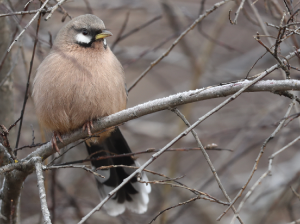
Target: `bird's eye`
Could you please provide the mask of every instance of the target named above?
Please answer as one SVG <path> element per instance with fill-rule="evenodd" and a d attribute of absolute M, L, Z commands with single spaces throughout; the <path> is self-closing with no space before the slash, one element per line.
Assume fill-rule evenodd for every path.
<path fill-rule="evenodd" d="M 85 29 L 83 29 L 82 32 L 83 35 L 88 35 L 88 31 Z"/>

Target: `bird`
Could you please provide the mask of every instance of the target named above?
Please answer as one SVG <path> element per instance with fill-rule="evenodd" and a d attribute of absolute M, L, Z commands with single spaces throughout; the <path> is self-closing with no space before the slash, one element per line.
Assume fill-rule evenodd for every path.
<path fill-rule="evenodd" d="M 80 128 L 87 131 L 90 136 L 93 128 L 92 122 L 96 119 L 113 114 L 126 108 L 128 94 L 122 65 L 110 49 L 105 39 L 112 35 L 98 16 L 87 14 L 73 18 L 59 30 L 49 53 L 38 67 L 33 83 L 32 95 L 34 102 L 38 119 L 42 126 L 53 132 L 52 145 L 58 152 L 57 139 L 62 141 L 61 136 Z M 116 216 L 128 209 L 139 214 L 146 212 L 148 205 L 151 188 L 150 184 L 140 183 L 135 176 L 115 194 L 104 206 L 109 215 Z M 116 165 L 139 166 L 138 162 L 132 157 L 121 157 L 102 160 L 91 160 L 94 169 L 106 178 L 95 177 L 101 198 L 102 199 L 134 171 L 127 167 L 120 167 L 103 170 L 95 169 L 102 166 Z M 93 137 L 85 141 L 86 148 L 92 159 L 102 156 L 130 153 L 130 148 L 118 127 L 114 127 L 102 133 L 98 133 L 100 137 Z M 141 176 L 144 181 L 148 181 L 147 176 L 144 172 Z"/>

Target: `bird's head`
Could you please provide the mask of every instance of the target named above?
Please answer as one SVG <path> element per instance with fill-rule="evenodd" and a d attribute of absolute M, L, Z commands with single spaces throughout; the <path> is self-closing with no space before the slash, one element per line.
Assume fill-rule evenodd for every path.
<path fill-rule="evenodd" d="M 61 29 L 57 35 L 56 39 L 54 43 L 59 46 L 63 46 L 67 45 L 71 46 L 78 45 L 85 48 L 92 47 L 94 42 L 103 42 L 104 47 L 106 48 L 106 43 L 105 38 L 113 35 L 112 33 L 106 29 L 104 24 L 102 20 L 96 16 L 88 14 L 80 16 L 73 19 L 69 22 L 63 27 Z"/>

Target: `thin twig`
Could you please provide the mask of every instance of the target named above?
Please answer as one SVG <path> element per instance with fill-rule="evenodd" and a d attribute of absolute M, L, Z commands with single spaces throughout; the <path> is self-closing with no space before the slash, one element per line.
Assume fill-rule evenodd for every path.
<path fill-rule="evenodd" d="M 63 23 L 68 16 L 71 20 L 72 18 L 72 16 L 66 11 L 62 5 L 61 3 L 59 6 L 58 4 L 60 11 L 61 9 L 61 13 L 65 14 L 64 15 L 61 20 Z M 58 0 L 55 1 L 58 2 Z"/>
<path fill-rule="evenodd" d="M 17 126 L 16 125 L 20 120 L 20 118 L 18 119 L 11 125 L 10 126 L 8 129 L 9 132 L 13 127 Z"/>
<path fill-rule="evenodd" d="M 292 14 L 292 13 L 289 7 L 287 2 L 285 1 L 287 0 L 283 0 L 285 6 L 290 15 Z"/>
<path fill-rule="evenodd" d="M 58 7 L 62 5 L 66 0 L 60 0 L 58 3 L 51 8 L 51 11 L 45 19 L 46 21 L 51 17 L 54 12 L 55 11 L 56 11 Z"/>
<path fill-rule="evenodd" d="M 237 20 L 240 12 L 243 8 L 245 1 L 246 0 L 242 0 L 242 1 L 239 6 L 238 9 L 235 14 L 235 17 L 232 23 L 236 25 L 237 24 Z"/>
<path fill-rule="evenodd" d="M 255 5 L 252 4 L 251 0 L 247 0 L 247 1 L 251 8 L 255 16 L 258 21 L 259 24 L 263 31 L 265 35 L 270 36 L 270 35 L 258 11 Z M 272 46 L 272 42 L 270 38 L 267 38 L 270 46 Z"/>
<path fill-rule="evenodd" d="M 56 176 L 57 176 L 56 173 L 57 175 L 57 170 L 53 170 L 51 173 L 51 178 L 50 176 L 51 180 L 50 191 L 51 205 L 50 210 L 51 214 L 52 222 L 55 223 L 56 215 L 56 204 L 57 206 L 56 199 L 56 187 L 58 186 L 57 181 L 58 183 Z"/>
<path fill-rule="evenodd" d="M 36 170 L 37 178 L 38 179 L 37 182 L 39 190 L 39 194 L 41 203 L 41 208 L 43 215 L 44 219 L 44 223 L 49 224 L 51 224 L 50 213 L 47 205 L 45 188 L 44 185 L 44 180 L 42 168 L 42 159 L 39 157 L 35 157 L 34 160 Z"/>
<path fill-rule="evenodd" d="M 161 180 L 164 181 L 173 181 L 181 185 L 186 187 L 185 185 L 177 181 L 177 180 L 182 178 L 185 176 L 181 176 L 176 178 L 171 178 L 163 174 L 152 171 L 153 170 L 144 169 L 143 172 L 145 172 L 160 176 L 166 178 L 166 180 Z M 122 167 L 123 168 L 138 169 L 140 168 L 135 166 L 119 165 L 110 165 L 108 166 L 102 166 L 97 168 L 96 170 L 103 170 Z M 194 193 L 195 194 L 197 195 L 200 194 L 192 189 L 185 188 L 187 189 Z M 139 180 L 140 182 L 143 180 Z"/>
<path fill-rule="evenodd" d="M 16 153 L 16 152 L 25 148 L 32 148 L 39 147 L 47 143 L 48 142 L 43 142 L 45 143 L 39 143 L 28 145 L 27 145 L 14 149 L 14 153 Z"/>
<path fill-rule="evenodd" d="M 130 13 L 130 12 L 129 10 L 126 14 L 125 19 L 119 32 L 117 35 L 117 36 L 115 40 L 112 44 L 111 49 L 113 51 L 117 43 L 121 40 L 121 36 L 123 33 L 127 25 L 129 19 Z"/>
<path fill-rule="evenodd" d="M 130 36 L 135 33 L 146 27 L 156 21 L 162 18 L 162 15 L 158 15 L 160 16 L 157 16 L 143 24 L 129 31 L 123 35 L 118 38 L 117 39 L 113 44 L 112 47 L 113 50 L 115 46 L 118 42 L 119 42 Z M 123 25 L 124 26 L 125 22 Z"/>
<path fill-rule="evenodd" d="M 39 12 L 43 13 L 47 13 L 51 11 L 51 8 L 50 8 L 46 10 L 45 9 L 39 10 L 41 9 L 35 10 L 24 11 L 14 12 L 4 14 L 0 14 L 0 17 L 4 17 L 8 16 L 19 15 L 34 14 Z"/>
<path fill-rule="evenodd" d="M 10 46 L 7 51 L 7 52 L 11 52 L 10 51 L 13 46 L 18 40 L 21 36 L 31 24 L 36 18 L 39 14 L 40 16 L 43 9 L 49 1 L 50 0 L 45 0 L 45 1 L 41 7 L 29 22 L 20 33 L 15 39 Z M 36 38 L 37 40 L 37 37 Z"/>
<path fill-rule="evenodd" d="M 152 183 L 152 181 L 155 185 L 158 182 L 163 182 L 165 183 L 171 181 L 176 182 L 179 186 L 188 190 L 196 195 L 202 195 L 200 194 L 206 195 L 206 193 L 195 190 L 190 188 L 178 181 L 178 179 L 180 179 L 184 177 L 184 176 L 177 177 L 175 178 L 171 178 L 163 174 L 152 171 L 153 170 L 144 169 L 143 172 L 145 172 L 160 176 L 166 178 L 165 180 L 147 181 L 149 182 L 143 181 L 142 181 L 140 177 L 137 178 L 139 182 L 144 183 Z M 121 167 L 124 168 L 139 169 L 139 167 L 123 165 L 111 165 L 107 166 L 102 166 L 97 168 L 96 170 L 101 170 L 105 169 L 117 168 Z M 215 200 L 215 198 L 211 196 L 209 197 L 213 200 Z M 221 202 L 224 203 L 227 205 L 229 204 L 225 202 Z"/>
<path fill-rule="evenodd" d="M 23 104 L 20 117 L 20 123 L 19 127 L 18 132 L 16 143 L 16 144 L 15 148 L 19 148 L 18 147 L 20 137 L 23 120 L 23 118 L 27 101 L 28 97 L 28 93 L 29 89 L 31 75 L 32 71 L 33 63 L 35 55 L 35 52 L 38 40 L 38 35 L 40 24 L 41 18 L 41 14 L 39 14 L 39 17 L 36 30 L 36 33 L 34 45 L 31 59 L 29 72 L 27 81 L 26 90 L 25 92 Z M 44 1 L 47 2 L 48 0 Z M 16 153 L 15 155 L 17 155 Z"/>
<path fill-rule="evenodd" d="M 199 23 L 198 29 L 199 33 L 205 38 L 215 43 L 215 44 L 225 48 L 226 49 L 230 51 L 235 51 L 240 53 L 244 53 L 238 49 L 231 46 L 214 38 L 215 37 L 212 37 L 208 34 L 203 31 L 202 26 L 201 27 Z"/>
<path fill-rule="evenodd" d="M 154 222 L 160 215 L 164 213 L 164 212 L 177 207 L 180 206 L 185 205 L 196 200 L 201 199 L 207 200 L 212 202 L 216 202 L 214 200 L 201 195 L 197 195 L 199 196 L 190 199 L 184 202 L 178 203 L 178 204 L 165 209 L 159 212 L 160 213 L 156 215 L 149 223 L 150 224 Z"/>
<path fill-rule="evenodd" d="M 120 41 L 135 33 L 148 26 L 154 22 L 161 19 L 162 17 L 162 15 L 158 15 L 160 16 L 157 16 L 143 24 L 129 31 L 123 35 L 121 36 L 119 41 Z"/>
<path fill-rule="evenodd" d="M 107 159 L 116 158 L 129 157 L 138 155 L 148 153 L 158 152 L 159 150 L 158 149 L 150 148 L 144 151 L 120 154 L 116 154 L 106 150 L 100 150 L 88 156 L 88 159 L 79 160 L 63 163 L 58 165 L 67 165 L 81 163 L 92 161 L 104 160 Z M 171 149 L 167 149 L 166 152 L 182 152 L 195 151 L 199 151 L 202 149 L 198 148 L 169 148 Z M 230 149 L 224 149 L 218 148 L 216 144 L 212 143 L 214 144 L 211 144 L 204 146 L 205 150 L 211 150 L 224 151 L 222 150 L 229 151 L 234 151 Z M 101 156 L 94 158 L 92 158 L 90 157 L 101 153 L 104 151 L 112 155 L 106 156 Z M 48 165 L 52 165 L 54 163 L 52 162 Z M 75 147 L 75 146 L 72 146 L 72 148 Z M 77 146 L 78 144 L 75 145 Z"/>
<path fill-rule="evenodd" d="M 155 51 L 159 48 L 161 47 L 167 42 L 175 37 L 176 37 L 177 33 L 174 33 L 163 40 L 158 44 L 154 47 L 152 48 L 150 48 L 144 51 L 139 55 L 136 58 L 132 59 L 126 63 L 124 65 L 123 63 L 123 68 L 125 69 L 130 65 L 136 62 L 140 59 L 142 58 L 150 52 Z"/>
<path fill-rule="evenodd" d="M 269 51 L 267 51 L 259 57 L 252 66 L 247 73 L 246 77 L 244 78 L 247 79 L 248 79 L 248 76 L 252 70 L 258 62 L 258 61 L 264 57 L 267 53 Z"/>
<path fill-rule="evenodd" d="M 24 6 L 24 8 L 27 8 L 33 1 L 34 0 L 29 0 Z"/>
<path fill-rule="evenodd" d="M 105 178 L 105 177 L 89 168 L 85 165 L 76 165 L 70 164 L 72 165 L 61 165 L 47 166 L 43 166 L 43 170 L 59 169 L 62 168 L 77 168 L 84 169 L 84 170 L 93 174 L 96 176 L 103 178 Z"/>

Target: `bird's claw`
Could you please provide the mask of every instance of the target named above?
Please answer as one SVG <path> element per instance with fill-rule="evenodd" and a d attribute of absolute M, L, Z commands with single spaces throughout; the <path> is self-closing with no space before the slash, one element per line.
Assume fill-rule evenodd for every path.
<path fill-rule="evenodd" d="M 58 138 L 60 142 L 63 142 L 63 140 L 61 136 L 58 132 L 54 132 L 53 135 L 52 140 L 51 138 L 52 148 L 55 149 L 60 155 L 60 153 L 59 149 L 57 145 L 57 141 L 56 137 Z"/>
<path fill-rule="evenodd" d="M 93 125 L 92 120 L 87 121 L 85 124 L 84 123 L 82 130 L 83 128 L 83 131 L 87 130 L 89 136 L 91 136 L 92 135 L 91 130 L 94 126 Z"/>

